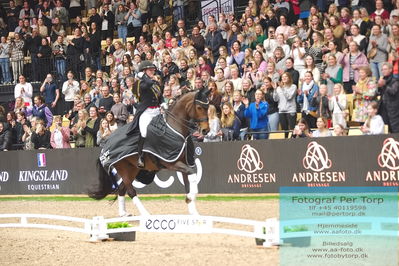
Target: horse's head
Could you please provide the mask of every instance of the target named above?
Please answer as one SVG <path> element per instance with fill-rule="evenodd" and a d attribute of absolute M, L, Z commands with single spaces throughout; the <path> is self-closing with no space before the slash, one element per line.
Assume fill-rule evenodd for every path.
<path fill-rule="evenodd" d="M 206 134 L 209 131 L 208 116 L 209 99 L 208 98 L 210 91 L 207 89 L 203 88 L 196 93 L 194 99 L 194 110 L 195 110 L 192 118 L 195 122 L 199 124 L 200 131 L 202 134 Z"/>

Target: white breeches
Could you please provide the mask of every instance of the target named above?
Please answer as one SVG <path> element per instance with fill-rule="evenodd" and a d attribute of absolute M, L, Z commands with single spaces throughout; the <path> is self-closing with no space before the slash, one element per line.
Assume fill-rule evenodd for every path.
<path fill-rule="evenodd" d="M 147 134 L 147 128 L 152 119 L 156 116 L 160 114 L 160 108 L 147 108 L 142 114 L 139 119 L 139 124 L 140 132 L 142 137 L 145 138 Z"/>

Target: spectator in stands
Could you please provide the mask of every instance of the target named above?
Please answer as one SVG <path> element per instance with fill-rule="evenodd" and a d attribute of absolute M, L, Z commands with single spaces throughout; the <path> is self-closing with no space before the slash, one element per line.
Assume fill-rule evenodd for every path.
<path fill-rule="evenodd" d="M 64 7 L 62 2 L 61 0 L 57 0 L 56 2 L 55 0 L 55 6 L 52 11 L 52 17 L 53 19 L 57 18 L 59 19 L 61 24 L 65 27 L 69 22 L 68 10 Z"/>
<path fill-rule="evenodd" d="M 8 30 L 11 32 L 13 32 L 17 26 L 18 25 L 18 21 L 20 10 L 21 9 L 17 6 L 16 5 L 14 0 L 10 0 L 12 1 L 9 1 L 9 8 L 7 11 L 7 18 L 6 22 L 8 26 Z"/>
<path fill-rule="evenodd" d="M 135 39 L 135 43 L 137 43 L 140 37 L 142 30 L 141 12 L 140 11 L 137 6 L 135 2 L 130 2 L 130 7 L 125 17 L 125 20 L 127 20 L 127 37 L 134 37 Z"/>
<path fill-rule="evenodd" d="M 103 86 L 101 90 L 101 97 L 98 103 L 99 103 L 98 106 L 100 110 L 103 110 L 100 112 L 104 112 L 100 115 L 104 115 L 107 112 L 111 110 L 111 107 L 116 103 L 114 103 L 112 95 L 110 95 L 109 87 L 107 86 Z"/>
<path fill-rule="evenodd" d="M 296 103 L 295 99 L 297 88 L 293 83 L 291 77 L 289 73 L 284 73 L 280 84 L 277 89 L 273 95 L 274 100 L 278 102 L 279 115 L 279 119 L 282 130 L 291 130 L 294 128 L 296 121 Z M 286 132 L 285 135 L 286 139 L 288 136 L 288 132 Z"/>
<path fill-rule="evenodd" d="M 311 103 L 312 107 L 313 105 L 316 109 L 316 113 L 317 117 L 323 117 L 327 118 L 328 123 L 328 127 L 330 127 L 331 123 L 331 118 L 332 118 L 330 109 L 329 108 L 329 99 L 327 85 L 323 84 L 321 85 L 320 86 L 319 91 L 315 98 L 314 96 Z"/>
<path fill-rule="evenodd" d="M 88 111 L 87 113 L 86 109 L 82 109 L 80 110 L 79 110 L 77 115 L 76 117 L 78 118 L 76 123 L 73 126 L 71 130 L 72 133 L 74 137 L 75 142 L 75 146 L 79 148 L 84 147 L 85 147 L 86 139 L 85 131 L 83 126 L 85 126 L 88 118 Z"/>
<path fill-rule="evenodd" d="M 223 43 L 223 39 L 221 34 L 218 30 L 217 32 L 217 27 L 215 23 L 213 23 L 208 26 L 208 28 L 209 30 L 205 38 L 205 45 L 211 48 L 212 54 L 215 58 L 218 58 L 219 56 L 219 48 Z M 240 47 L 240 43 L 238 43 L 239 45 Z"/>
<path fill-rule="evenodd" d="M 7 37 L 3 36 L 1 37 L 0 48 L 0 64 L 2 76 L 2 83 L 7 85 L 11 84 L 10 64 L 10 43 L 7 42 Z"/>
<path fill-rule="evenodd" d="M 97 146 L 102 147 L 104 147 L 103 146 L 108 138 L 111 134 L 112 133 L 109 126 L 109 122 L 105 119 L 102 119 L 100 123 L 100 127 L 97 133 Z"/>
<path fill-rule="evenodd" d="M 43 97 L 38 95 L 34 97 L 34 103 L 33 107 L 27 109 L 27 116 L 32 115 L 32 116 L 42 120 L 45 127 L 49 128 L 52 124 L 53 119 L 53 115 L 50 109 L 45 105 Z"/>
<path fill-rule="evenodd" d="M 109 11 L 109 6 L 108 4 L 104 4 L 102 7 L 102 12 L 100 15 L 100 16 L 102 19 L 101 29 L 102 33 L 102 39 L 104 40 L 107 38 L 113 38 L 113 33 L 115 26 L 115 17 L 114 13 L 110 10 Z"/>
<path fill-rule="evenodd" d="M 62 117 L 60 116 L 55 116 L 54 119 L 54 123 L 55 127 L 51 133 L 50 142 L 52 148 L 55 149 L 66 148 L 70 148 L 70 130 L 68 127 L 64 127 L 62 124 Z"/>
<path fill-rule="evenodd" d="M 28 0 L 23 2 L 23 7 L 20 12 L 19 15 L 19 19 L 23 19 L 23 20 L 27 19 L 30 20 L 34 17 L 35 17 L 34 11 L 30 8 Z"/>
<path fill-rule="evenodd" d="M 21 112 L 25 112 L 26 110 L 26 108 L 24 100 L 22 97 L 17 97 L 15 100 L 14 112 L 16 113 Z"/>
<path fill-rule="evenodd" d="M 24 101 L 26 106 L 31 106 L 32 104 L 32 102 L 33 88 L 31 84 L 26 82 L 25 76 L 21 75 L 19 77 L 19 83 L 17 84 L 16 85 L 14 89 L 14 96 L 15 98 L 22 97 Z"/>
<path fill-rule="evenodd" d="M 23 51 L 25 44 L 24 45 L 24 40 L 21 39 L 21 35 L 18 33 L 14 33 L 14 38 L 11 38 L 10 49 L 10 58 L 13 74 L 13 82 L 15 85 L 18 81 L 18 77 L 23 74 L 24 60 L 24 56 Z"/>
<path fill-rule="evenodd" d="M 374 101 L 367 106 L 368 117 L 361 129 L 362 132 L 367 135 L 374 135 L 383 134 L 385 133 L 384 126 L 385 128 L 384 122 L 381 116 L 377 114 L 378 112 L 378 103 Z"/>
<path fill-rule="evenodd" d="M 333 126 L 340 124 L 345 128 L 346 128 L 347 104 L 347 100 L 345 92 L 341 84 L 335 84 L 334 87 L 334 94 L 330 99 L 329 104 L 329 108 L 332 113 L 332 118 Z"/>
<path fill-rule="evenodd" d="M 97 135 L 98 129 L 99 131 L 100 120 L 98 116 L 98 109 L 95 107 L 90 107 L 89 112 L 89 117 L 87 121 L 82 123 L 82 128 L 86 135 L 85 143 L 85 147 L 93 147 L 97 145 L 97 140 L 96 142 Z"/>
<path fill-rule="evenodd" d="M 349 45 L 349 51 L 344 50 L 344 55 L 341 59 L 339 63 L 343 66 L 343 82 L 344 88 L 346 93 L 352 93 L 353 91 L 352 86 L 355 85 L 358 80 L 359 71 L 360 67 L 369 65 L 367 58 L 363 53 L 359 51 L 357 42 L 352 41 Z"/>
<path fill-rule="evenodd" d="M 388 43 L 388 39 L 386 35 L 381 32 L 381 27 L 378 25 L 374 25 L 372 29 L 372 33 L 369 40 L 369 44 L 368 47 L 370 63 L 373 76 L 378 80 L 381 75 L 382 77 L 381 66 L 382 68 L 382 63 L 386 62 L 388 58 L 388 49 L 387 51 Z M 375 55 L 371 55 L 372 51 L 374 51 Z"/>
<path fill-rule="evenodd" d="M 354 109 L 352 115 L 352 121 L 361 122 L 365 122 L 368 116 L 368 111 L 367 106 L 375 99 L 377 90 L 377 86 L 375 77 L 371 77 L 372 73 L 369 67 L 361 67 L 359 70 L 359 78 L 357 84 L 353 87 L 354 105 Z"/>
<path fill-rule="evenodd" d="M 4 122 L 0 122 L 0 151 L 7 151 L 11 149 L 12 141 L 11 131 L 4 126 Z"/>
<path fill-rule="evenodd" d="M 262 90 L 257 90 L 255 94 L 255 102 L 250 103 L 247 97 L 243 99 L 243 104 L 245 105 L 245 109 L 244 113 L 245 117 L 250 118 L 250 129 L 252 133 L 253 139 L 267 139 L 268 137 L 269 126 L 268 123 L 268 103 L 264 101 L 264 96 Z"/>
<path fill-rule="evenodd" d="M 77 27 L 74 31 L 74 35 L 73 39 L 68 39 L 67 56 L 67 69 L 71 70 L 74 74 L 74 76 L 78 79 L 83 76 L 81 72 L 82 72 L 83 67 L 82 66 L 82 58 L 85 41 L 81 34 L 82 34 L 81 30 Z"/>
<path fill-rule="evenodd" d="M 37 67 L 39 68 L 38 77 L 39 78 L 35 81 L 39 81 L 44 80 L 45 76 L 50 72 L 52 64 L 51 56 L 52 52 L 51 47 L 49 46 L 47 38 L 42 38 L 41 43 L 41 45 L 39 46 L 37 51 L 38 65 L 35 65 L 34 68 Z"/>
<path fill-rule="evenodd" d="M 210 130 L 209 131 L 204 137 L 204 142 L 217 142 L 221 141 L 222 133 L 220 130 L 221 129 L 220 125 L 220 121 L 217 115 L 217 113 L 216 109 L 214 105 L 209 105 L 208 112 L 209 126 Z"/>
<path fill-rule="evenodd" d="M 75 96 L 78 95 L 80 89 L 79 86 L 79 82 L 75 80 L 73 74 L 70 70 L 67 75 L 67 80 L 63 83 L 62 88 L 62 92 L 64 95 L 65 105 L 64 110 L 67 111 L 73 108 L 74 100 Z"/>
<path fill-rule="evenodd" d="M 234 109 L 231 103 L 230 102 L 226 102 L 222 104 L 221 125 L 221 130 L 223 142 L 224 141 L 239 140 L 240 130 L 241 126 L 241 122 L 239 118 L 235 115 Z"/>
<path fill-rule="evenodd" d="M 113 132 L 118 128 L 114 114 L 110 111 L 109 111 L 106 113 L 104 118 L 108 121 L 109 127 L 112 133 Z"/>
<path fill-rule="evenodd" d="M 307 123 L 306 119 L 302 118 L 300 118 L 296 126 L 294 128 L 292 133 L 291 138 L 301 138 L 312 137 L 312 134 Z"/>
<path fill-rule="evenodd" d="M 50 35 L 49 34 L 48 28 L 44 23 L 43 19 L 39 18 L 38 21 L 38 26 L 37 28 L 39 32 L 40 37 L 45 38 Z"/>
<path fill-rule="evenodd" d="M 45 103 L 50 109 L 53 114 L 57 114 L 56 108 L 58 101 L 60 98 L 60 91 L 58 88 L 56 83 L 54 82 L 53 77 L 51 74 L 47 74 L 47 76 L 42 85 L 40 88 L 40 92 L 44 95 Z"/>
<path fill-rule="evenodd" d="M 275 88 L 272 86 L 272 82 L 270 78 L 269 77 L 265 77 L 262 84 L 260 88 L 263 92 L 265 96 L 265 100 L 268 104 L 268 114 L 269 130 L 273 132 L 278 130 L 279 120 L 278 106 L 278 102 L 274 100 L 273 96 L 275 92 Z"/>
<path fill-rule="evenodd" d="M 337 60 L 335 56 L 333 55 L 329 55 L 328 60 L 328 65 L 324 72 L 321 76 L 323 80 L 327 85 L 328 91 L 328 95 L 333 95 L 333 89 L 335 84 L 338 83 L 342 83 L 342 76 L 343 70 L 341 66 L 337 64 Z"/>
<path fill-rule="evenodd" d="M 332 135 L 328 128 L 328 123 L 326 118 L 324 117 L 320 117 L 318 118 L 317 119 L 317 128 L 316 130 L 312 132 L 312 136 L 317 138 L 318 137 L 325 137 L 332 136 Z"/>
<path fill-rule="evenodd" d="M 35 131 L 33 131 L 31 136 L 31 140 L 34 146 L 34 149 L 50 149 L 51 147 L 50 141 L 51 135 L 50 131 L 47 130 L 45 125 L 43 121 L 39 119 L 37 123 Z"/>
<path fill-rule="evenodd" d="M 54 58 L 57 74 L 57 79 L 62 82 L 65 80 L 66 64 L 66 55 L 67 45 L 64 41 L 63 36 L 58 36 L 56 41 L 52 44 L 52 51 Z"/>
<path fill-rule="evenodd" d="M 392 70 L 392 65 L 389 63 L 384 63 L 382 67 L 382 71 L 383 77 L 380 77 L 378 84 L 378 89 L 379 93 L 382 97 L 381 105 L 380 109 L 380 113 L 384 119 L 384 121 L 388 126 L 389 133 L 399 133 L 399 92 L 398 94 L 399 86 L 399 81 L 393 77 Z"/>
<path fill-rule="evenodd" d="M 119 38 L 123 39 L 123 42 L 126 42 L 127 32 L 127 19 L 125 19 L 125 18 L 127 14 L 127 10 L 126 12 L 125 7 L 123 4 L 119 4 L 115 14 L 115 24 L 117 25 L 118 37 Z"/>
<path fill-rule="evenodd" d="M 307 122 L 310 128 L 316 128 L 316 113 L 317 107 L 312 105 L 313 98 L 317 97 L 319 88 L 317 84 L 313 79 L 313 74 L 309 71 L 305 73 L 303 82 L 301 87 L 298 91 L 297 101 L 300 105 L 302 114 L 302 116 Z"/>

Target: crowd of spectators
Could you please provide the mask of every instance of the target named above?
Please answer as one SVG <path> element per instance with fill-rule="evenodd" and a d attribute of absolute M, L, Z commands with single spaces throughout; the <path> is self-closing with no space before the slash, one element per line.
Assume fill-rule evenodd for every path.
<path fill-rule="evenodd" d="M 168 24 L 163 12 L 170 1 L 158 0 L 88 0 L 84 1 L 32 0 L 19 4 L 11 0 L 9 9 L 0 11 L 0 83 L 15 84 L 15 109 L 6 114 L 0 110 L 0 150 L 7 150 L 16 144 L 25 149 L 56 148 L 70 147 L 71 139 L 75 147 L 101 146 L 114 130 L 133 119 L 136 105 L 140 100 L 137 94 L 138 67 L 141 61 L 150 59 L 157 67 L 157 79 L 163 87 L 164 100 L 168 105 L 184 92 L 207 87 L 210 91 L 209 121 L 211 130 L 204 136 L 196 132 L 196 138 L 208 142 L 245 139 L 267 139 L 270 132 L 283 130 L 286 137 L 316 137 L 345 135 L 349 127 L 355 125 L 365 134 L 383 134 L 386 126 L 391 133 L 399 132 L 399 0 L 287 0 L 263 1 L 249 0 L 244 13 L 238 17 L 233 14 L 208 15 L 207 21 L 200 20 L 192 27 L 186 28 L 182 1 L 172 1 L 174 16 Z M 40 82 L 40 95 L 33 96 L 33 82 Z"/>

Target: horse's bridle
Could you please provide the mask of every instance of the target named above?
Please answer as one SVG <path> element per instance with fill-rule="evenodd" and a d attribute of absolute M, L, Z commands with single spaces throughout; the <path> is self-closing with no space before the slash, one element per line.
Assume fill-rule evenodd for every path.
<path fill-rule="evenodd" d="M 194 105 L 198 105 L 197 104 L 201 106 L 206 109 L 208 109 L 209 105 L 209 100 L 206 102 L 204 102 L 200 100 L 196 99 L 194 102 Z M 208 122 L 209 120 L 207 116 L 206 118 L 198 119 L 194 119 L 192 120 L 196 123 L 201 122 Z"/>

